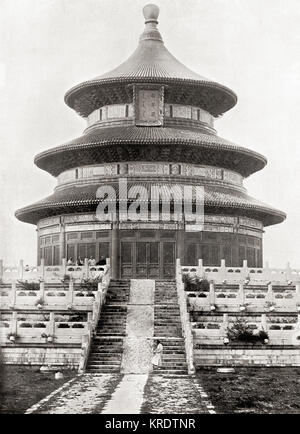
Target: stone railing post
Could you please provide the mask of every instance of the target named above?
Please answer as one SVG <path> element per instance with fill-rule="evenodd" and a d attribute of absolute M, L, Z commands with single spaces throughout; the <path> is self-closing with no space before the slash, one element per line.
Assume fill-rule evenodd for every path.
<path fill-rule="evenodd" d="M 269 261 L 265 262 L 265 267 L 264 265 L 262 277 L 263 278 L 266 280 L 270 280 L 270 275 L 269 262 L 267 262 Z"/>
<path fill-rule="evenodd" d="M 81 356 L 79 361 L 78 372 L 80 373 L 84 372 L 88 354 L 89 342 L 89 340 L 90 338 L 88 333 L 82 336 L 81 351 Z"/>
<path fill-rule="evenodd" d="M 292 270 L 290 266 L 290 264 L 291 263 L 287 262 L 285 271 L 286 279 L 287 281 L 292 280 Z"/>
<path fill-rule="evenodd" d="M 225 259 L 221 259 L 220 276 L 219 276 L 223 282 L 224 279 L 225 281 L 227 276 L 226 269 L 226 263 Z"/>
<path fill-rule="evenodd" d="M 222 327 L 223 331 L 223 335 L 226 336 L 227 334 L 229 324 L 228 315 L 229 314 L 225 313 L 223 315 L 223 322 Z"/>
<path fill-rule="evenodd" d="M 55 313 L 53 312 L 51 312 L 49 317 L 48 332 L 49 335 L 53 336 L 53 341 L 55 337 Z"/>
<path fill-rule="evenodd" d="M 62 258 L 62 271 L 63 275 L 62 277 L 66 275 L 67 273 L 67 263 L 66 258 Z"/>
<path fill-rule="evenodd" d="M 88 258 L 85 258 L 84 263 L 84 270 L 85 278 L 88 279 L 89 277 L 89 265 Z"/>
<path fill-rule="evenodd" d="M 243 277 L 244 279 L 248 277 L 250 278 L 249 273 L 248 264 L 247 260 L 243 260 Z"/>
<path fill-rule="evenodd" d="M 261 330 L 267 331 L 267 317 L 265 313 L 261 315 L 261 322 L 260 326 Z"/>
<path fill-rule="evenodd" d="M 3 260 L 1 259 L 0 259 L 0 280 L 4 279 L 3 278 L 3 274 L 4 270 Z"/>
<path fill-rule="evenodd" d="M 16 303 L 16 283 L 14 280 L 11 284 L 11 292 L 10 303 L 10 307 L 13 309 L 15 307 Z"/>
<path fill-rule="evenodd" d="M 71 308 L 73 308 L 74 300 L 74 282 L 72 278 L 70 278 L 69 283 L 68 300 L 68 306 Z"/>
<path fill-rule="evenodd" d="M 244 285 L 243 283 L 239 283 L 239 288 L 237 296 L 237 304 L 241 305 L 244 304 L 245 298 Z"/>
<path fill-rule="evenodd" d="M 300 306 L 300 285 L 298 282 L 296 285 L 295 298 L 295 300 L 296 304 Z"/>
<path fill-rule="evenodd" d="M 12 313 L 11 321 L 11 325 L 10 329 L 11 333 L 17 334 L 17 327 L 18 329 L 17 324 L 17 313 L 18 312 L 14 311 Z"/>
<path fill-rule="evenodd" d="M 22 260 L 20 260 L 19 263 L 18 276 L 19 280 L 22 280 L 23 278 L 24 265 L 24 261 Z"/>
<path fill-rule="evenodd" d="M 215 289 L 214 284 L 215 283 L 211 282 L 209 288 L 209 301 L 210 305 L 215 305 Z"/>
<path fill-rule="evenodd" d="M 272 284 L 270 284 L 272 283 L 268 284 L 268 289 L 266 299 L 267 302 L 273 303 L 274 301 L 274 293 L 272 288 Z"/>
<path fill-rule="evenodd" d="M 42 281 L 40 283 L 39 298 L 43 301 L 44 301 L 45 295 L 45 283 L 46 282 Z"/>
<path fill-rule="evenodd" d="M 199 259 L 198 261 L 197 272 L 197 276 L 201 279 L 205 278 L 204 277 L 204 276 L 203 259 Z"/>
<path fill-rule="evenodd" d="M 45 263 L 44 258 L 41 258 L 40 273 L 42 279 L 44 280 L 45 278 Z"/>

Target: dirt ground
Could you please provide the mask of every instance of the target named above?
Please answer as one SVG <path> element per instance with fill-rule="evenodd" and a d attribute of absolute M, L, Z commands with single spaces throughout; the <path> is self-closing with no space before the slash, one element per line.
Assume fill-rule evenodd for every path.
<path fill-rule="evenodd" d="M 42 399 L 50 393 L 61 386 L 72 378 L 77 374 L 77 371 L 63 371 L 64 379 L 60 380 L 55 380 L 54 376 L 56 372 L 45 373 L 41 373 L 37 367 L 13 366 L 9 365 L 0 365 L 0 414 L 22 414 L 30 407 Z"/>
<path fill-rule="evenodd" d="M 300 368 L 237 368 L 233 374 L 218 374 L 216 368 L 210 367 L 197 370 L 197 377 L 215 408 L 217 413 L 230 414 L 300 414 Z M 64 380 L 54 380 L 54 372 L 40 374 L 39 367 L 7 366 L 1 365 L 0 370 L 0 414 L 16 414 L 24 413 L 27 409 L 64 384 L 76 375 L 78 371 L 63 371 Z M 186 403 L 182 402 L 182 390 L 179 398 L 176 392 L 181 388 L 177 385 L 174 389 L 174 380 L 168 386 L 165 405 L 170 397 L 179 399 L 175 406 L 172 410 L 181 413 L 200 413 L 204 410 L 199 407 L 199 403 L 194 396 L 190 396 Z M 160 413 L 159 403 L 146 398 L 143 407 L 143 413 Z M 145 395 L 149 398 L 146 386 Z"/>
<path fill-rule="evenodd" d="M 263 414 L 300 414 L 300 368 L 236 368 L 235 373 L 231 374 L 221 374 L 216 372 L 217 368 L 202 368 L 197 371 L 197 377 L 205 390 L 216 409 L 217 413 L 234 414 L 242 413 Z"/>

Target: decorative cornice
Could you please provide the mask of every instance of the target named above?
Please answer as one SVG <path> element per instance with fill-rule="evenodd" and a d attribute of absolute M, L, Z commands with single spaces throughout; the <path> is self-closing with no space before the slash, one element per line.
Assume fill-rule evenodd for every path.
<path fill-rule="evenodd" d="M 84 165 L 103 163 L 129 161 L 168 161 L 172 158 L 174 162 L 206 164 L 222 167 L 235 171 L 246 177 L 264 167 L 268 161 L 262 155 L 246 148 L 239 147 L 230 142 L 215 135 L 204 134 L 198 130 L 186 129 L 154 127 L 135 127 L 121 127 L 101 128 L 58 147 L 42 152 L 35 157 L 35 164 L 55 176 L 66 170 Z"/>

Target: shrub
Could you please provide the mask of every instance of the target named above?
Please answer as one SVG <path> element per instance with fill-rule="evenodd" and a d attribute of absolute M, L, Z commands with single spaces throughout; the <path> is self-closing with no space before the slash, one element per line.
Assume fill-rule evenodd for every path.
<path fill-rule="evenodd" d="M 98 289 L 98 284 L 102 282 L 102 278 L 103 277 L 99 276 L 95 278 L 86 279 L 82 279 L 80 286 L 81 291 L 82 290 L 93 291 L 97 291 Z"/>
<path fill-rule="evenodd" d="M 233 325 L 228 329 L 227 335 L 230 341 L 234 342 L 257 343 L 264 343 L 264 340 L 269 338 L 268 334 L 263 329 L 258 333 L 254 333 L 250 325 L 249 326 L 244 318 L 237 318 Z"/>
<path fill-rule="evenodd" d="M 66 274 L 65 274 L 61 280 L 64 290 L 65 289 L 69 286 L 70 279 L 70 275 Z"/>
<path fill-rule="evenodd" d="M 36 282 L 30 282 L 26 281 L 18 280 L 18 284 L 20 285 L 23 290 L 34 291 L 39 291 L 40 289 L 40 284 Z"/>
<path fill-rule="evenodd" d="M 209 283 L 207 279 L 199 279 L 199 277 L 195 275 L 185 274 L 184 274 L 182 278 L 184 284 L 185 290 L 186 291 L 191 291 L 208 292 L 209 290 Z"/>

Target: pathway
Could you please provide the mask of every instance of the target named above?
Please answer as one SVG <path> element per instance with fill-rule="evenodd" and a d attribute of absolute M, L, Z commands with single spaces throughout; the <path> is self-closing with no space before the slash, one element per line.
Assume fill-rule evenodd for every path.
<path fill-rule="evenodd" d="M 101 414 L 139 414 L 144 400 L 144 388 L 147 382 L 148 376 L 147 374 L 130 374 L 124 376 L 122 381 L 117 387 L 110 400 L 107 404 Z"/>
<path fill-rule="evenodd" d="M 149 413 L 154 414 L 186 414 L 215 413 L 214 408 L 209 401 L 197 379 L 189 376 L 175 377 L 169 377 L 158 374 L 127 374 L 123 375 L 117 374 L 82 374 L 73 379 L 41 401 L 26 411 L 27 414 L 141 414 Z"/>

